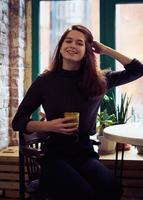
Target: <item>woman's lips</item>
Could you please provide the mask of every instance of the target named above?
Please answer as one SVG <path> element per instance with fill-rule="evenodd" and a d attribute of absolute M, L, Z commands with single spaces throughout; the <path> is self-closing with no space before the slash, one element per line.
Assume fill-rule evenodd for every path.
<path fill-rule="evenodd" d="M 77 54 L 78 52 L 77 51 L 67 50 L 66 52 L 70 54 Z"/>

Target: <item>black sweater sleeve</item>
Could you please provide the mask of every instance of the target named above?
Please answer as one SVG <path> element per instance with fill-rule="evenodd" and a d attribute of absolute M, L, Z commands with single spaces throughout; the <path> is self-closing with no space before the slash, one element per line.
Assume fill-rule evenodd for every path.
<path fill-rule="evenodd" d="M 111 89 L 113 87 L 122 85 L 133 81 L 141 77 L 142 75 L 143 77 L 143 64 L 138 61 L 137 59 L 133 59 L 130 63 L 124 66 L 125 69 L 121 71 L 111 71 L 106 73 L 107 83 L 107 89 Z"/>
<path fill-rule="evenodd" d="M 26 126 L 29 121 L 32 120 L 31 115 L 40 105 L 41 103 L 41 89 L 42 91 L 41 82 L 41 77 L 39 76 L 32 84 L 28 90 L 26 94 L 17 111 L 12 121 L 12 124 L 13 130 L 17 131 L 21 131 L 26 132 Z"/>

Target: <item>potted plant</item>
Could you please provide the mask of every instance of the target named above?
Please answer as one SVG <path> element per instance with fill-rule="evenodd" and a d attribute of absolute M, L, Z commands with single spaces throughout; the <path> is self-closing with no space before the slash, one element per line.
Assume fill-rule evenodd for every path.
<path fill-rule="evenodd" d="M 115 96 L 112 92 L 111 95 L 112 96 L 105 95 L 103 99 L 102 105 L 103 109 L 107 108 L 107 112 L 109 116 L 113 115 L 115 116 L 114 123 L 115 124 L 123 124 L 127 123 L 127 122 L 130 118 L 131 116 L 128 117 L 128 114 L 129 108 L 131 101 L 131 97 L 129 97 L 128 98 L 127 93 L 121 94 L 120 103 L 116 105 L 116 101 Z M 125 150 L 129 150 L 130 149 L 130 145 L 129 144 L 125 144 Z"/>
<path fill-rule="evenodd" d="M 111 114 L 111 115 L 108 114 L 106 108 L 105 110 L 99 113 L 98 112 L 97 119 L 97 125 L 98 123 L 97 130 L 98 134 L 97 135 L 97 139 L 102 143 L 99 145 L 98 152 L 100 154 L 107 154 L 114 153 L 115 151 L 116 142 L 110 140 L 105 138 L 103 133 L 103 129 L 108 126 L 110 126 L 114 124 L 115 124 L 116 120 L 115 114 Z"/>
<path fill-rule="evenodd" d="M 143 146 L 139 145 L 136 146 L 137 150 L 138 154 L 139 154 L 143 155 Z"/>

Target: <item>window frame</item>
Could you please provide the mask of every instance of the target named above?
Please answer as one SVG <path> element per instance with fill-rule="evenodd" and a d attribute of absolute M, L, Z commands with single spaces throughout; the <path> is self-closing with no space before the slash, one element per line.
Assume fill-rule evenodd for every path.
<path fill-rule="evenodd" d="M 109 1 L 100 0 L 100 41 L 105 44 L 115 49 L 115 15 L 116 9 L 115 11 L 116 5 L 117 4 L 124 4 L 143 3 L 143 0 L 107 0 Z M 101 68 L 104 69 L 108 68 L 110 65 L 112 70 L 115 70 L 115 63 L 114 59 L 111 58 L 107 56 L 102 55 L 104 56 L 101 56 L 101 61 L 102 65 Z"/>
<path fill-rule="evenodd" d="M 100 42 L 106 45 L 112 47 L 110 48 L 116 49 L 115 41 L 116 41 L 115 33 L 116 21 L 115 16 L 116 18 L 116 4 L 132 4 L 143 3 L 143 0 L 107 0 L 109 1 L 100 0 Z M 115 61 L 114 59 L 110 57 L 105 55 L 101 55 L 100 57 L 101 69 L 106 69 L 110 67 L 112 69 L 110 70 L 115 70 Z M 111 97 L 111 93 L 115 93 L 113 94 L 116 95 L 116 89 L 113 89 L 108 92 L 109 97 L 110 95 Z M 102 109 L 102 104 L 101 106 L 101 111 Z"/>

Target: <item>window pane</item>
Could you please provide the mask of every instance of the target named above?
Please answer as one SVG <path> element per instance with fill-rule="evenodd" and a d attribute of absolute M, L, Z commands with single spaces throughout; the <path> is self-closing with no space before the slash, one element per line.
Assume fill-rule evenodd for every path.
<path fill-rule="evenodd" d="M 136 57 L 138 59 L 142 62 L 143 62 L 143 25 L 142 21 L 143 17 L 143 11 L 142 13 L 143 8 L 143 4 L 119 4 L 117 5 L 116 6 L 116 49 L 123 53 L 124 54 L 132 58 Z M 143 122 L 143 78 L 141 78 L 133 82 L 117 88 L 117 100 L 119 99 L 119 95 L 122 93 L 127 92 L 129 97 L 132 96 L 132 101 L 131 109 L 133 113 L 132 119 L 130 120 L 134 121 Z M 123 67 L 118 63 L 116 63 L 116 68 L 119 69 L 123 69 Z M 132 109 L 133 106 L 133 111 Z"/>
<path fill-rule="evenodd" d="M 40 71 L 43 71 L 43 68 L 47 67 L 49 62 L 50 52 L 50 47 L 51 49 L 50 44 L 50 1 L 45 1 L 47 2 L 42 1 L 41 3 L 40 1 L 40 67 L 41 67 Z"/>
<path fill-rule="evenodd" d="M 42 72 L 44 68 L 48 66 L 49 64 L 50 59 L 59 39 L 63 33 L 70 25 L 75 24 L 81 24 L 87 26 L 92 32 L 95 37 L 96 40 L 99 40 L 99 0 L 72 0 L 68 1 L 62 0 L 64 1 L 41 1 L 40 4 L 40 36 L 41 34 L 40 41 L 40 51 L 41 69 L 40 71 Z M 99 60 L 99 56 L 98 58 L 98 62 Z"/>

